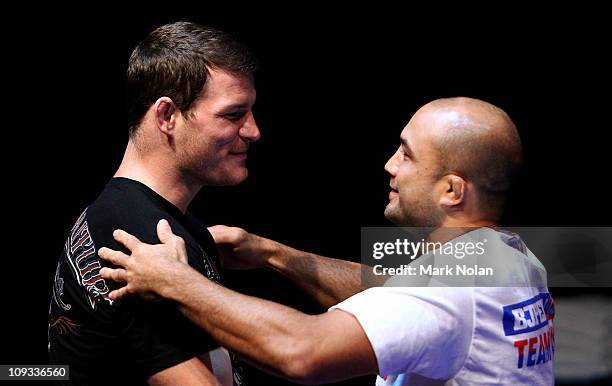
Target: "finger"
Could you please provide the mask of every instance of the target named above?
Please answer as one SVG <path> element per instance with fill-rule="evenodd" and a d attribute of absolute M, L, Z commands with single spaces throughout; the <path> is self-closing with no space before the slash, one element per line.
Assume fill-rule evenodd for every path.
<path fill-rule="evenodd" d="M 122 244 L 126 247 L 132 252 L 136 247 L 142 243 L 138 238 L 122 230 L 118 229 L 113 232 L 114 239 Z"/>
<path fill-rule="evenodd" d="M 124 283 L 127 282 L 127 275 L 126 270 L 120 268 L 114 269 L 106 267 L 104 267 L 100 269 L 100 274 L 102 278 L 112 280 L 116 282 L 120 282 Z"/>
<path fill-rule="evenodd" d="M 109 293 L 109 297 L 113 300 L 118 301 L 116 300 L 121 300 L 126 297 L 129 293 L 127 289 L 127 286 L 120 288 Z"/>
<path fill-rule="evenodd" d="M 174 235 L 170 226 L 170 225 L 167 220 L 163 219 L 158 222 L 157 227 L 157 235 L 161 242 L 165 244 L 170 242 L 172 239 Z"/>
<path fill-rule="evenodd" d="M 117 251 L 109 248 L 103 247 L 98 250 L 98 255 L 103 259 L 112 263 L 117 266 L 126 267 L 127 261 L 129 258 L 129 256 L 120 251 Z"/>
<path fill-rule="evenodd" d="M 224 244 L 230 242 L 230 233 L 229 231 L 231 228 L 227 226 L 223 225 L 217 225 L 209 227 L 208 228 L 208 229 L 216 243 L 219 244 Z"/>
<path fill-rule="evenodd" d="M 185 244 L 184 239 L 178 236 L 174 236 L 171 240 L 169 244 L 173 246 L 175 255 L 176 258 L 183 263 L 188 263 L 188 257 Z"/>
<path fill-rule="evenodd" d="M 176 249 L 179 254 L 186 254 L 184 239 L 179 236 L 175 235 L 172 231 L 171 227 L 167 220 L 163 219 L 158 222 L 157 231 L 158 237 L 163 244 L 168 244 L 172 246 Z"/>

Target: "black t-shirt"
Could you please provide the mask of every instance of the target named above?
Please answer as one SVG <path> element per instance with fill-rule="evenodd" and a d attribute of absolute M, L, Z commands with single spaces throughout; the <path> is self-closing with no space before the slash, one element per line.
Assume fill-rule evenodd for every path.
<path fill-rule="evenodd" d="M 146 379 L 153 374 L 218 347 L 214 341 L 180 313 L 175 305 L 167 302 L 146 302 L 137 298 L 130 298 L 120 303 L 111 301 L 108 297 L 109 292 L 118 287 L 116 283 L 102 279 L 99 274 L 100 267 L 109 265 L 97 256 L 98 248 L 107 247 L 129 253 L 125 248 L 114 240 L 112 234 L 115 229 L 123 229 L 146 243 L 159 244 L 155 226 L 160 219 L 168 219 L 174 233 L 182 237 L 185 241 L 190 265 L 208 278 L 219 282 L 218 261 L 214 240 L 204 225 L 189 213 L 185 215 L 177 208 L 142 183 L 124 178 L 113 178 L 100 195 L 81 215 L 71 231 L 57 266 L 49 317 L 49 356 L 51 364 L 70 364 L 70 384 L 146 384 Z"/>

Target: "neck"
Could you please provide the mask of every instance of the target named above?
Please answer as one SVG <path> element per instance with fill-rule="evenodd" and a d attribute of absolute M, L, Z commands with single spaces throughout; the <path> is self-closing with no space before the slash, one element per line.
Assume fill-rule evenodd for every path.
<path fill-rule="evenodd" d="M 202 186 L 201 184 L 191 181 L 180 173 L 174 164 L 173 160 L 165 154 L 143 154 L 137 150 L 131 139 L 127 146 L 122 162 L 115 174 L 114 177 L 123 177 L 138 181 L 144 184 L 185 213 L 188 206 Z"/>
<path fill-rule="evenodd" d="M 447 217 L 442 223 L 440 227 L 444 227 L 451 228 L 449 227 L 462 228 L 467 228 L 490 227 L 496 227 L 498 222 L 491 219 L 462 219 Z"/>
<path fill-rule="evenodd" d="M 444 243 L 462 235 L 476 228 L 487 227 L 494 227 L 498 226 L 497 221 L 486 219 L 462 219 L 450 217 L 446 217 L 440 226 L 435 229 L 429 234 L 428 239 L 429 241 L 440 242 Z"/>

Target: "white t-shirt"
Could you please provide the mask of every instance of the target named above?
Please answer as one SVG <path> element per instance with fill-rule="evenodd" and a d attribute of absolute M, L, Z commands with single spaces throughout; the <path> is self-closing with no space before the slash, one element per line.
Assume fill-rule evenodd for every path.
<path fill-rule="evenodd" d="M 540 287 L 521 286 L 517 287 L 418 287 L 394 286 L 395 276 L 383 287 L 372 288 L 358 294 L 331 308 L 343 310 L 355 316 L 369 339 L 378 362 L 379 372 L 376 385 L 553 385 L 554 328 L 552 322 L 554 307 L 545 285 Z M 507 234 L 486 228 L 489 247 L 496 250 L 496 256 L 516 264 L 514 271 L 526 276 L 525 282 L 545 274 L 544 268 L 528 249 L 516 248 L 517 237 L 509 238 Z"/>

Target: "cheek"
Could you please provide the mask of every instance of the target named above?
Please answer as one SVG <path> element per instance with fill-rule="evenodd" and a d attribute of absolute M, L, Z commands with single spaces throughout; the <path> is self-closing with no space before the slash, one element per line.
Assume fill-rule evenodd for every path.
<path fill-rule="evenodd" d="M 187 129 L 190 131 L 191 140 L 197 141 L 203 146 L 208 146 L 218 150 L 232 144 L 238 136 L 238 128 L 226 120 L 213 118 L 214 119 L 203 119 L 192 121 Z"/>
<path fill-rule="evenodd" d="M 221 148 L 226 147 L 231 147 L 236 141 L 238 137 L 238 131 L 236 130 L 225 130 L 221 132 L 214 138 L 214 143 L 219 147 Z"/>
<path fill-rule="evenodd" d="M 228 122 L 218 122 L 218 124 L 213 126 L 213 129 L 209 131 L 209 135 L 212 141 L 217 147 L 222 147 L 231 145 L 237 141 L 239 130 L 239 126 L 232 124 Z"/>
<path fill-rule="evenodd" d="M 399 195 L 400 201 L 407 203 L 426 200 L 429 196 L 433 188 L 430 180 L 427 176 L 423 175 L 410 164 L 406 164 L 401 166 L 397 173 L 396 180 L 399 187 Z"/>
<path fill-rule="evenodd" d="M 406 186 L 410 187 L 412 186 L 429 187 L 433 188 L 435 182 L 432 169 L 421 164 L 417 165 L 410 161 L 402 162 L 398 169 L 396 176 L 396 180 L 400 186 Z"/>
<path fill-rule="evenodd" d="M 402 187 L 408 187 L 408 188 L 416 183 L 418 179 L 418 172 L 414 168 L 412 164 L 408 163 L 402 163 L 399 167 L 396 176 L 396 180 L 400 188 L 400 192 Z"/>
<path fill-rule="evenodd" d="M 207 146 L 210 153 L 211 157 L 219 159 L 219 160 L 224 159 L 228 156 L 230 151 L 235 147 L 236 137 L 224 135 L 225 136 L 217 136 L 209 139 Z"/>

